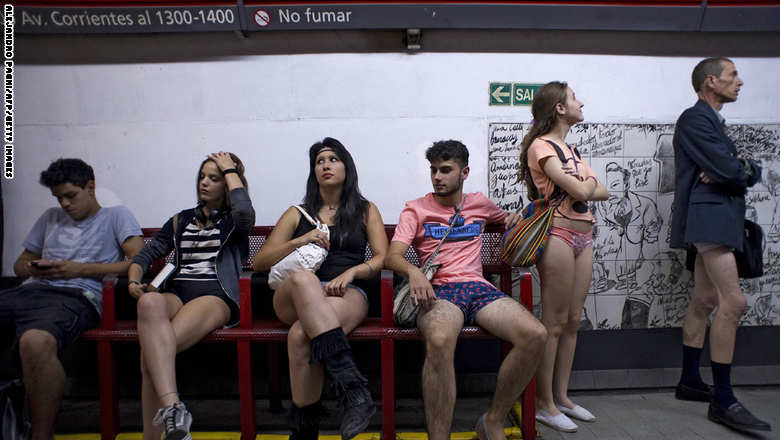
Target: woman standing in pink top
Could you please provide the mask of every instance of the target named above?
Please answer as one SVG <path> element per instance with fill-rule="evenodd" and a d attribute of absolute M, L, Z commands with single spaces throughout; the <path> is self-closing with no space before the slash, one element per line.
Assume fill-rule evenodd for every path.
<path fill-rule="evenodd" d="M 568 432 L 576 432 L 577 426 L 569 417 L 589 422 L 596 420 L 594 415 L 568 398 L 568 386 L 584 301 L 591 281 L 593 260 L 592 227 L 595 221 L 587 205 L 587 201 L 606 200 L 609 195 L 604 185 L 599 182 L 594 173 L 575 148 L 566 144 L 565 138 L 571 127 L 583 120 L 582 103 L 576 99 L 573 91 L 565 82 L 547 83 L 536 92 L 532 105 L 532 114 L 535 122 L 523 140 L 520 161 L 520 177 L 527 187 L 529 200 L 545 198 L 561 201 L 555 211 L 549 239 L 542 257 L 537 266 L 540 275 L 542 310 L 542 321 L 548 331 L 548 339 L 543 359 L 537 371 L 537 420 L 557 430 Z"/>

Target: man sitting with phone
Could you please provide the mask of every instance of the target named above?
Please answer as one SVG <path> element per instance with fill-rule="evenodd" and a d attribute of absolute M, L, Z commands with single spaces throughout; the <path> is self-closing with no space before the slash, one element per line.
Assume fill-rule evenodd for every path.
<path fill-rule="evenodd" d="M 93 169 L 80 159 L 60 159 L 53 162 L 40 176 L 40 183 L 50 189 L 61 207 L 46 210 L 37 221 L 23 243 L 24 250 L 14 265 L 14 273 L 25 281 L 18 287 L 0 292 L 0 328 L 14 329 L 15 333 L 11 347 L 0 347 L 4 366 L 21 367 L 32 423 L 31 440 L 53 439 L 53 428 L 66 383 L 65 373 L 60 358 L 64 349 L 75 341 L 85 330 L 95 327 L 99 322 L 102 303 L 102 279 L 104 275 L 126 273 L 130 263 L 127 259 L 136 255 L 144 246 L 140 226 L 131 212 L 123 206 L 102 208 L 96 199 Z"/>

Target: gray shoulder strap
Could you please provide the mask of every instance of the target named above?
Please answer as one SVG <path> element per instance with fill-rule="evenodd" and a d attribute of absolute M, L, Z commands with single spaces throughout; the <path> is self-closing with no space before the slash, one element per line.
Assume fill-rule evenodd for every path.
<path fill-rule="evenodd" d="M 177 234 L 178 229 L 178 225 L 179 213 L 178 213 L 174 215 L 172 225 L 173 229 L 174 241 Z"/>

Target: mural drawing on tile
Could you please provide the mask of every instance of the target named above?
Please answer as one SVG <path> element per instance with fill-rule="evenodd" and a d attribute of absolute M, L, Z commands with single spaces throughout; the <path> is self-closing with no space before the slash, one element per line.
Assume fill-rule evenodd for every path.
<path fill-rule="evenodd" d="M 582 318 L 584 329 L 615 329 L 681 326 L 693 284 L 692 273 L 685 269 L 686 252 L 669 248 L 671 211 L 674 197 L 674 153 L 672 143 L 674 126 L 670 124 L 583 123 L 574 126 L 566 141 L 577 147 L 610 192 L 609 200 L 590 204 L 596 223 L 594 227 L 594 267 L 589 296 L 603 300 L 590 300 Z M 761 225 L 765 233 L 764 277 L 741 281 L 749 308 L 742 319 L 744 325 L 780 325 L 780 164 L 780 124 L 729 125 L 727 130 L 742 154 L 759 161 L 763 167 L 762 181 L 748 191 L 746 216 Z M 521 142 L 530 125 L 526 123 L 489 123 L 488 138 L 488 187 L 491 199 L 504 209 L 517 212 L 528 202 L 524 186 L 517 178 Z M 534 275 L 534 312 L 539 313 L 538 276 Z"/>

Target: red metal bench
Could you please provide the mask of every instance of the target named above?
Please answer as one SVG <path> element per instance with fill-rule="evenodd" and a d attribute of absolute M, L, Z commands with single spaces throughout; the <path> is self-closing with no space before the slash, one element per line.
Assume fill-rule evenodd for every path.
<path fill-rule="evenodd" d="M 216 330 L 202 341 L 236 343 L 238 378 L 239 382 L 240 420 L 242 440 L 254 439 L 256 434 L 255 401 L 251 349 L 251 342 L 271 343 L 268 350 L 272 408 L 280 408 L 278 344 L 286 341 L 288 329 L 282 322 L 267 319 L 253 320 L 250 275 L 253 257 L 273 228 L 269 226 L 254 227 L 250 237 L 250 257 L 243 268 L 248 271 L 240 280 L 240 318 L 238 327 Z M 103 289 L 103 318 L 99 328 L 85 332 L 84 339 L 96 341 L 98 349 L 101 423 L 101 436 L 103 440 L 113 440 L 119 431 L 117 376 L 112 342 L 137 342 L 136 321 L 116 320 L 115 277 L 105 279 Z M 395 439 L 395 340 L 421 340 L 419 330 L 395 327 L 392 315 L 393 287 L 393 273 L 384 269 L 381 275 L 380 316 L 368 318 L 348 336 L 352 340 L 380 341 L 381 373 L 382 439 Z M 499 226 L 488 226 L 483 234 L 482 262 L 484 274 L 496 274 L 500 276 L 500 289 L 505 292 L 512 291 L 511 268 L 500 261 L 500 242 L 504 229 Z M 530 383 L 522 395 L 522 426 L 523 438 L 533 440 L 535 436 L 535 402 L 534 382 Z M 531 278 L 526 273 L 521 280 L 521 301 L 528 309 L 532 309 Z M 461 333 L 462 338 L 493 338 L 489 333 L 476 326 L 466 326 Z M 420 263 L 411 246 L 406 258 L 413 263 Z M 144 238 L 149 239 L 158 229 L 144 228 Z M 391 239 L 396 225 L 385 225 L 387 237 Z M 165 262 L 159 261 L 149 271 L 158 271 Z"/>

